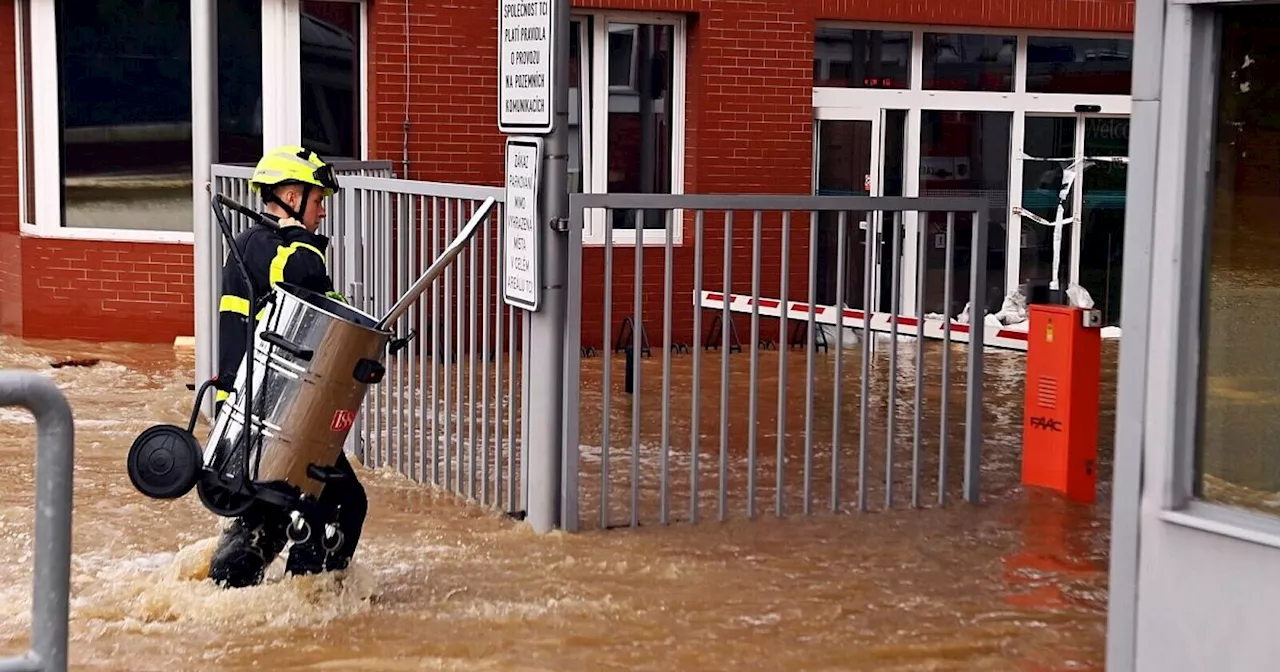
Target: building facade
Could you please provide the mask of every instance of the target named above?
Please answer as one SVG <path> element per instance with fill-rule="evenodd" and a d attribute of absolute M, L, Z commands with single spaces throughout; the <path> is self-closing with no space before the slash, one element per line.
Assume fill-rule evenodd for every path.
<path fill-rule="evenodd" d="M 996 311 L 1004 294 L 1019 287 L 1036 298 L 1052 272 L 1053 223 L 1080 213 L 1080 225 L 1063 225 L 1060 280 L 1085 285 L 1110 323 L 1118 322 L 1126 168 L 1130 108 L 1132 0 L 1009 0 L 1002 2 L 823 0 L 813 1 L 577 0 L 572 32 L 572 188 L 592 192 L 986 195 L 991 198 L 988 309 Z M 393 161 L 398 177 L 493 185 L 502 184 L 503 137 L 497 130 L 497 19 L 492 2 L 419 0 L 196 0 L 91 0 L 86 9 L 63 0 L 14 0 L 0 27 L 6 61 L 0 68 L 0 126 L 11 138 L 0 150 L 0 330 L 28 337 L 165 341 L 193 333 L 192 210 L 192 7 L 217 10 L 216 163 L 251 163 L 267 144 L 302 140 L 329 157 Z M 903 244 L 904 312 L 940 312 L 942 251 L 932 242 L 942 222 L 906 217 L 904 242 L 931 236 L 925 259 Z M 821 239 L 816 258 L 819 302 L 835 302 L 835 245 Z M 583 277 L 604 266 L 602 214 L 586 223 Z M 618 269 L 629 269 L 636 219 L 620 213 L 612 236 Z M 678 283 L 693 265 L 687 221 L 672 217 Z M 845 296 L 862 297 L 863 257 L 854 241 Z M 791 244 L 793 272 L 804 284 L 808 239 Z M 664 222 L 647 218 L 641 228 L 645 244 L 663 244 Z M 676 340 L 693 343 L 691 311 L 673 319 Z M 925 306 L 914 306 L 916 263 L 927 264 Z M 600 339 L 600 315 L 583 314 L 584 342 Z M 751 245 L 735 246 L 735 269 L 751 268 Z M 647 254 L 644 268 L 661 276 L 662 254 Z M 764 260 L 760 272 L 777 279 L 782 259 Z M 583 306 L 600 306 L 603 288 L 588 289 Z M 734 291 L 750 291 L 749 275 L 735 272 Z M 655 291 L 644 298 L 659 311 L 663 297 Z M 890 277 L 883 255 L 875 278 Z"/>

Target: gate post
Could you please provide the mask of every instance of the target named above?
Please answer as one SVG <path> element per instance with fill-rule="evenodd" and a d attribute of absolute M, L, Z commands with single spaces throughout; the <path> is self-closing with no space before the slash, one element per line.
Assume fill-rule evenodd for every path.
<path fill-rule="evenodd" d="M 530 335 L 526 357 L 529 364 L 529 412 L 524 421 L 529 424 L 529 478 L 527 518 L 534 530 L 540 534 L 561 526 L 561 474 L 564 445 L 564 353 L 566 336 L 568 256 L 568 89 L 570 0 L 551 0 L 551 133 L 546 137 L 541 187 L 542 215 L 537 234 L 541 241 L 542 296 L 540 309 L 530 314 Z"/>
<path fill-rule="evenodd" d="M 33 595 L 31 629 L 31 648 L 27 655 L 17 658 L 0 659 L 0 672 L 65 672 L 67 665 L 73 476 L 74 426 L 72 411 L 64 396 L 51 379 L 32 372 L 0 371 L 0 407 L 19 406 L 27 408 L 36 417 L 37 441 Z"/>

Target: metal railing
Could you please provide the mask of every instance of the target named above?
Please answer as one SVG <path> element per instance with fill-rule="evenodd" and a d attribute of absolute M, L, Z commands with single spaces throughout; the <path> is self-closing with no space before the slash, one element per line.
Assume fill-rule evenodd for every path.
<path fill-rule="evenodd" d="M 24 656 L 0 659 L 0 672 L 66 672 L 68 655 L 69 608 L 74 457 L 74 421 L 70 407 L 61 391 L 52 380 L 32 372 L 0 371 L 0 407 L 21 406 L 31 411 L 36 420 L 37 436 L 33 596 L 30 651 Z"/>
<path fill-rule="evenodd" d="M 526 312 L 504 306 L 500 297 L 499 235 L 502 217 L 500 204 L 476 234 L 471 243 L 409 309 L 400 323 L 413 326 L 417 338 L 389 364 L 386 379 L 370 393 L 355 432 L 363 439 L 355 451 L 369 466 L 389 466 L 420 482 L 430 482 L 466 498 L 513 513 L 525 510 L 526 361 L 521 355 L 529 334 Z M 386 312 L 469 219 L 481 201 L 490 197 L 504 204 L 504 188 L 372 178 L 344 178 L 345 221 L 360 223 L 348 230 L 346 268 L 351 302 L 375 316 Z"/>
<path fill-rule="evenodd" d="M 905 489 L 913 506 L 924 506 L 926 486 L 932 485 L 939 506 L 955 494 L 977 502 L 983 435 L 983 331 L 946 319 L 940 341 L 924 337 L 923 321 L 900 316 L 903 300 L 902 252 L 913 238 L 920 261 L 915 274 L 915 306 L 957 315 L 956 289 L 984 314 L 987 263 L 966 263 L 967 274 L 959 273 L 956 251 L 988 250 L 987 201 L 975 198 L 879 198 L 823 196 L 573 195 L 571 205 L 568 333 L 601 334 L 598 366 L 589 347 L 568 352 L 562 518 L 569 530 L 594 521 L 607 529 L 623 516 L 632 527 L 651 517 L 668 524 L 681 496 L 691 523 L 712 505 L 722 521 L 730 515 L 730 499 L 745 501 L 745 516 L 757 517 L 757 498 L 772 489 L 775 516 L 793 509 L 810 514 L 826 488 L 825 506 L 833 511 L 870 509 L 873 495 L 879 494 L 887 510 Z M 634 211 L 666 231 L 661 248 L 628 244 L 632 264 L 615 260 L 613 212 Z M 930 273 L 924 225 L 907 235 L 906 220 L 945 227 L 945 259 L 941 292 L 925 292 Z M 879 308 L 878 286 L 886 287 L 892 346 L 873 348 L 862 307 Z M 589 275 L 584 273 L 582 234 L 587 212 L 603 210 L 603 255 L 593 254 Z M 705 409 L 704 390 L 716 384 L 704 379 L 704 352 L 719 347 L 718 410 Z M 954 409 L 952 359 L 956 348 L 968 348 L 962 410 Z M 743 340 L 729 301 L 734 292 L 749 294 L 750 337 Z M 732 263 L 744 214 L 753 263 L 741 272 Z M 723 299 L 704 338 L 704 289 Z M 825 311 L 818 296 L 820 264 L 835 281 Z M 649 324 L 661 318 L 661 370 L 654 362 Z M 683 245 L 675 247 L 673 227 L 662 224 L 664 215 L 684 225 Z M 787 356 L 791 347 L 805 348 L 803 369 Z M 614 412 L 614 399 L 630 397 L 630 414 Z M 630 490 L 620 503 L 610 496 L 617 486 Z M 950 336 L 963 328 L 970 343 L 958 344 Z M 718 444 L 704 455 L 706 438 L 718 435 Z M 853 230 L 850 216 L 860 213 L 864 226 Z M 962 479 L 961 491 L 952 494 L 949 479 Z M 911 353 L 900 353 L 902 340 L 916 343 Z M 806 257 L 807 265 L 793 263 L 793 249 Z M 926 428 L 926 396 L 935 400 Z M 856 278 L 847 273 L 850 263 L 861 261 Z M 859 342 L 846 350 L 845 335 L 856 335 Z M 929 368 L 937 368 L 939 383 L 925 378 Z M 878 270 L 884 258 L 889 276 L 882 281 Z M 732 354 L 747 347 L 746 364 Z M 951 454 L 958 443 L 964 446 L 958 461 Z M 956 234 L 960 227 L 969 228 L 968 241 Z M 602 306 L 584 304 L 602 294 Z M 910 389 L 910 399 L 898 399 L 902 388 Z M 777 317 L 761 318 L 771 308 Z"/>
<path fill-rule="evenodd" d="M 321 232 L 329 237 L 329 270 L 336 286 L 354 306 L 374 316 L 383 315 L 432 262 L 487 197 L 500 203 L 466 248 L 400 320 L 405 335 L 412 328 L 416 338 L 388 362 L 386 378 L 371 390 L 346 447 L 369 467 L 391 467 L 414 480 L 436 484 L 465 497 L 514 513 L 524 510 L 525 361 L 519 356 L 528 337 L 527 314 L 501 304 L 498 239 L 505 188 L 407 180 L 345 173 L 340 178 L 341 189 L 330 198 Z M 251 167 L 213 166 L 213 190 L 245 204 L 253 203 L 248 186 Z M 216 349 L 216 335 L 197 339 L 197 348 L 205 348 L 210 362 Z M 211 251 L 219 269 L 227 247 L 218 236 Z M 252 223 L 232 212 L 233 230 L 237 233 Z M 211 293 L 210 307 L 216 312 L 217 283 L 197 289 Z"/>

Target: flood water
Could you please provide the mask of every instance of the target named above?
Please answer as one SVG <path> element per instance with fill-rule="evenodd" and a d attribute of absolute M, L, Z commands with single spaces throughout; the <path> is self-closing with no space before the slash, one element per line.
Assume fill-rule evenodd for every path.
<path fill-rule="evenodd" d="M 988 371 L 999 371 L 987 399 L 988 440 L 983 503 L 928 510 L 829 514 L 830 475 L 819 468 L 828 459 L 816 448 L 813 516 L 716 522 L 719 402 L 702 407 L 701 522 L 538 536 L 521 523 L 417 484 L 393 471 L 356 468 L 370 496 L 370 513 L 354 566 L 347 573 L 284 579 L 279 559 L 262 587 L 222 592 L 203 579 L 220 520 L 203 509 L 194 494 L 175 502 L 150 501 L 131 487 L 123 464 L 134 435 L 155 422 L 186 424 L 193 357 L 166 346 L 30 343 L 0 338 L 0 369 L 36 369 L 57 381 L 72 404 L 77 422 L 71 657 L 73 669 L 116 670 L 521 670 L 689 669 L 694 670 L 1101 670 L 1104 658 L 1109 487 L 1103 486 L 1096 506 L 1070 505 L 1017 488 L 1022 394 L 1016 354 L 988 354 Z M 26 648 L 30 603 L 34 425 L 24 410 L 0 408 L 0 558 L 0 655 L 18 654 Z M 581 443 L 600 444 L 600 359 L 584 359 Z M 1115 345 L 1105 345 L 1100 475 L 1109 479 L 1114 397 Z M 583 526 L 598 527 L 600 448 L 583 447 Z M 631 503 L 628 467 L 611 456 L 611 523 L 626 524 Z M 611 434 L 621 455 L 630 452 L 630 398 L 614 390 Z M 761 458 L 757 506 L 772 511 L 773 463 Z M 687 518 L 689 465 L 683 464 L 672 506 Z M 770 432 L 776 424 L 776 400 L 761 392 L 759 423 Z M 706 353 L 702 386 L 718 388 L 719 353 Z M 733 479 L 740 478 L 746 431 L 733 430 Z M 803 450 L 803 396 L 786 432 Z M 788 464 L 788 512 L 798 507 L 797 466 Z M 895 457 L 895 483 L 909 483 L 910 454 Z M 659 396 L 643 396 L 642 424 L 661 409 Z M 762 381 L 776 380 L 776 361 L 762 357 Z M 759 453 L 772 453 L 776 436 L 761 431 Z M 691 426 L 673 413 L 673 432 L 688 438 Z M 830 404 L 814 426 L 831 436 Z M 951 457 L 950 486 L 959 490 L 959 459 Z M 734 403 L 733 424 L 741 428 L 748 411 Z M 854 393 L 844 416 L 856 423 L 857 399 Z M 673 390 L 672 403 L 688 414 L 689 402 Z M 963 409 L 963 388 L 956 385 L 952 408 Z M 842 486 L 848 502 L 858 488 L 853 480 Z M 948 454 L 964 453 L 961 431 Z M 656 481 L 642 477 L 647 503 Z M 91 366 L 51 367 L 70 358 Z M 746 355 L 735 355 L 734 370 L 747 365 Z M 844 374 L 857 380 L 856 358 Z"/>

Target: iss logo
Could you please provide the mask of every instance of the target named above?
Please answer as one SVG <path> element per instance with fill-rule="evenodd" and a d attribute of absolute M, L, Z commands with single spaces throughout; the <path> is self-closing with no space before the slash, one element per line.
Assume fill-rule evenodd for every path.
<path fill-rule="evenodd" d="M 340 431 L 344 431 L 350 428 L 354 423 L 356 412 L 349 410 L 341 409 L 336 411 L 331 424 L 331 430 L 336 432 Z"/>

